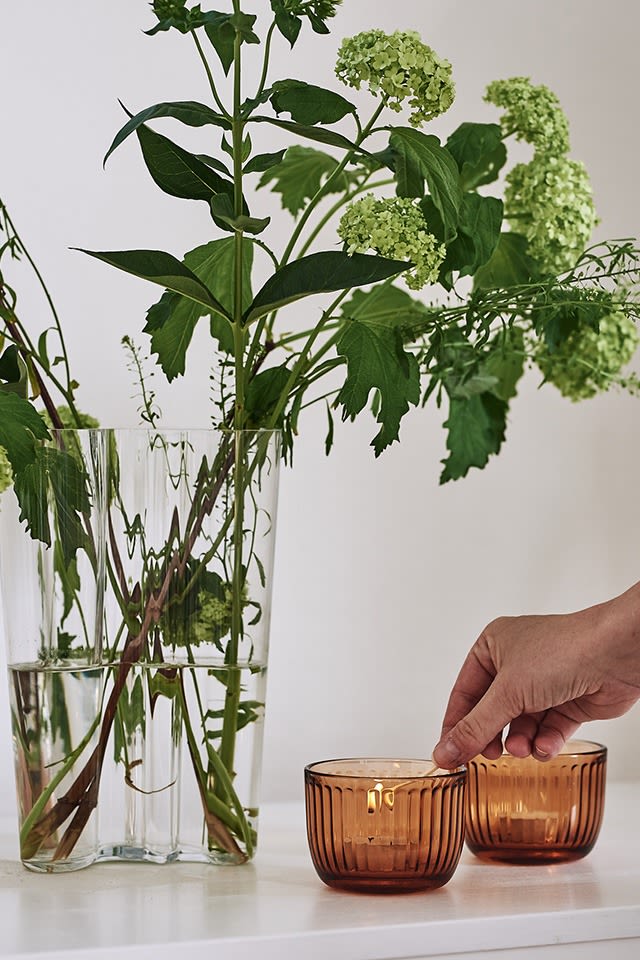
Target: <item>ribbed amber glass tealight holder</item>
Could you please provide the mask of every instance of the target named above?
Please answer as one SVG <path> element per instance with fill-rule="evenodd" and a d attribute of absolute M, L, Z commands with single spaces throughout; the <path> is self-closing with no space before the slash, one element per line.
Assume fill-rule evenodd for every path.
<path fill-rule="evenodd" d="M 505 753 L 495 761 L 479 756 L 469 762 L 466 807 L 466 842 L 469 849 L 481 859 L 520 864 L 574 860 L 587 856 L 597 840 L 603 818 L 606 772 L 606 747 L 596 743 L 576 740 L 567 742 L 561 754 L 551 760 L 542 762 L 531 757 L 520 759 Z"/>
<path fill-rule="evenodd" d="M 464 801 L 466 770 L 462 768 L 454 772 L 438 769 L 430 760 L 342 759 L 315 763 L 305 767 L 305 791 L 308 840 L 312 859 L 319 877 L 330 886 L 357 891 L 383 893 L 424 890 L 441 886 L 450 879 L 458 863 L 464 841 Z"/>

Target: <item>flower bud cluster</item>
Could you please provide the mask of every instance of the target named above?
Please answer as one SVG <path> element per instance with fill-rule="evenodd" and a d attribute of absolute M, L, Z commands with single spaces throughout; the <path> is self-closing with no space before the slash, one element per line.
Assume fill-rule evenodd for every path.
<path fill-rule="evenodd" d="M 171 18 L 179 18 L 184 15 L 185 11 L 186 0 L 153 0 L 152 7 L 155 14 L 159 20 L 163 20 Z"/>
<path fill-rule="evenodd" d="M 0 446 L 0 495 L 13 484 L 13 472 L 5 449 Z"/>
<path fill-rule="evenodd" d="M 523 140 L 533 145 L 537 152 L 550 152 L 557 156 L 567 153 L 569 149 L 568 121 L 557 96 L 547 87 L 543 85 L 536 86 L 526 77 L 515 77 L 510 79 L 494 81 L 487 88 L 484 100 L 506 110 L 501 119 L 503 136 L 515 135 L 517 140 Z"/>
<path fill-rule="evenodd" d="M 623 312 L 618 310 L 606 315 L 600 319 L 597 329 L 584 324 L 573 332 L 552 352 L 544 342 L 539 346 L 536 356 L 536 361 L 546 379 L 557 387 L 562 395 L 574 401 L 592 397 L 597 393 L 605 390 L 619 378 L 620 371 L 632 358 L 640 340 L 634 321 Z"/>
<path fill-rule="evenodd" d="M 342 2 L 342 0 L 281 0 L 280 6 L 288 13 L 298 16 L 304 15 L 308 13 L 322 20 L 326 20 L 335 16 L 337 12 L 337 8 Z"/>
<path fill-rule="evenodd" d="M 505 209 L 512 228 L 528 238 L 530 255 L 535 259 L 544 273 L 550 275 L 561 273 L 571 268 L 587 245 L 597 220 L 589 177 L 583 164 L 563 156 L 536 154 L 530 163 L 516 165 L 507 175 L 505 193 Z"/>
<path fill-rule="evenodd" d="M 440 267 L 447 250 L 429 231 L 427 223 L 417 201 L 405 198 L 377 198 L 371 193 L 362 198 L 350 204 L 343 215 L 338 228 L 338 234 L 344 242 L 348 254 L 365 253 L 371 250 L 386 258 L 413 262 L 414 267 L 402 275 L 408 287 L 417 291 L 427 284 L 437 282 Z"/>
<path fill-rule="evenodd" d="M 423 43 L 415 31 L 397 31 L 390 35 L 374 28 L 345 39 L 339 48 L 335 73 L 345 85 L 358 89 L 365 83 L 372 94 L 381 96 L 386 105 L 398 113 L 406 102 L 411 110 L 409 123 L 416 127 L 444 113 L 453 104 L 455 89 L 451 76 L 451 64 L 437 55 L 432 48 Z"/>

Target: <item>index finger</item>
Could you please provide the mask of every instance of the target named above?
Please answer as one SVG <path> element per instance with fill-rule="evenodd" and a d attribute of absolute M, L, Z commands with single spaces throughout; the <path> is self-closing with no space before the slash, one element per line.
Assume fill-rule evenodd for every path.
<path fill-rule="evenodd" d="M 481 662 L 474 646 L 468 654 L 456 679 L 450 695 L 443 720 L 440 738 L 443 739 L 451 729 L 473 709 L 486 693 L 495 678 L 495 671 L 488 670 Z"/>

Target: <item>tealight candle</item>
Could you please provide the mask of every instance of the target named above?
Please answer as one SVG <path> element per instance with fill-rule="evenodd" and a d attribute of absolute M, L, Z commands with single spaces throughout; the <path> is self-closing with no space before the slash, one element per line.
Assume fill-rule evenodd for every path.
<path fill-rule="evenodd" d="M 517 758 L 505 753 L 494 762 L 479 755 L 468 764 L 468 789 L 466 807 L 466 840 L 468 848 L 481 859 L 520 863 L 574 860 L 588 855 L 597 840 L 603 816 L 606 767 L 606 747 L 586 741 L 570 741 L 556 758 L 543 762 L 531 758 Z"/>
<path fill-rule="evenodd" d="M 456 868 L 462 848 L 464 833 L 464 795 L 466 772 L 463 768 L 453 772 L 439 769 L 427 760 L 345 759 L 313 763 L 304 769 L 308 840 L 314 866 L 321 879 L 330 886 L 373 892 L 393 892 L 435 888 L 447 882 Z"/>

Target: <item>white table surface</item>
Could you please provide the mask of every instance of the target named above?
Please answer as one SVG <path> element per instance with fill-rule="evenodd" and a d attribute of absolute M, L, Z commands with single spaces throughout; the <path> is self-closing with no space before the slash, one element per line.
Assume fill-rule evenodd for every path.
<path fill-rule="evenodd" d="M 27 872 L 18 861 L 14 822 L 0 820 L 0 957 L 47 960 L 142 960 L 203 960 L 386 960 L 490 956 L 498 950 L 501 960 L 536 960 L 540 958 L 640 958 L 640 784 L 609 784 L 603 828 L 596 847 L 586 859 L 570 864 L 522 867 L 483 864 L 466 851 L 452 880 L 440 890 L 406 895 L 365 895 L 332 891 L 317 878 L 307 852 L 303 808 L 297 804 L 264 807 L 260 832 L 260 849 L 252 865 L 218 868 L 197 864 L 162 865 L 102 863 L 69 875 L 40 875 Z"/>

